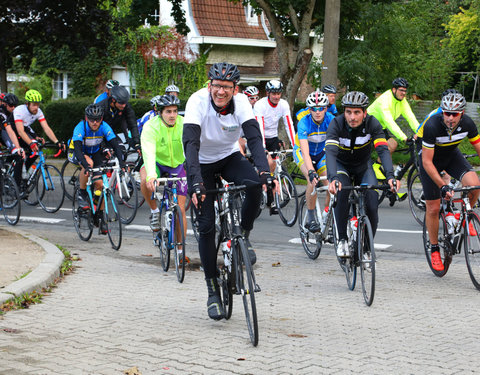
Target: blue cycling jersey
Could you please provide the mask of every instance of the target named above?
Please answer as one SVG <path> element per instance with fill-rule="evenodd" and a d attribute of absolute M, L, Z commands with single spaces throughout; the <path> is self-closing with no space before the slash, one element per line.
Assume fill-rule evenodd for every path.
<path fill-rule="evenodd" d="M 338 112 L 337 108 L 335 104 L 331 104 L 330 106 L 330 103 L 327 107 L 327 112 L 328 112 L 335 116 L 336 114 L 337 116 Z"/>
<path fill-rule="evenodd" d="M 153 110 L 149 110 L 151 111 L 146 112 L 141 118 L 137 120 L 137 125 L 139 132 L 140 135 L 142 133 L 143 127 L 145 123 L 156 115 L 155 111 Z"/>
<path fill-rule="evenodd" d="M 105 138 L 107 142 L 109 141 L 116 137 L 116 136 L 112 129 L 106 122 L 102 122 L 99 128 L 96 132 L 93 132 L 86 121 L 82 120 L 76 126 L 73 133 L 69 148 L 73 149 L 74 147 L 73 141 L 81 141 L 83 144 L 83 153 L 88 155 L 92 155 L 100 149 L 100 145 Z"/>
<path fill-rule="evenodd" d="M 419 138 L 423 138 L 423 136 L 424 126 L 428 119 L 429 119 L 433 116 L 439 113 L 441 113 L 443 112 L 440 106 L 436 109 L 431 111 L 425 118 L 419 126 L 416 131 L 416 133 Z"/>
<path fill-rule="evenodd" d="M 334 117 L 330 112 L 326 112 L 322 123 L 318 124 L 314 122 L 310 114 L 302 118 L 298 124 L 297 138 L 296 140 L 294 149 L 300 148 L 299 140 L 304 139 L 308 140 L 309 148 L 309 155 L 318 155 L 324 151 L 325 144 L 326 138 L 326 133 L 329 125 L 331 121 Z"/>
<path fill-rule="evenodd" d="M 108 98 L 108 96 L 107 92 L 104 92 L 98 96 L 94 99 L 94 104 L 98 103 L 103 100 Z"/>

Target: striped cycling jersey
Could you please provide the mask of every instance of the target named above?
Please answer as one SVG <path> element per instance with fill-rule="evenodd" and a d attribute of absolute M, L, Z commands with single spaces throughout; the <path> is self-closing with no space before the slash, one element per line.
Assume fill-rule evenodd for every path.
<path fill-rule="evenodd" d="M 330 123 L 334 117 L 331 113 L 326 112 L 322 123 L 318 124 L 314 122 L 312 116 L 309 114 L 303 118 L 298 124 L 297 129 L 297 134 L 295 138 L 295 143 L 294 150 L 300 148 L 300 139 L 306 139 L 308 142 L 310 155 L 318 155 L 324 151 L 327 130 Z"/>
<path fill-rule="evenodd" d="M 260 126 L 263 138 L 273 138 L 278 137 L 278 124 L 280 119 L 282 118 L 288 138 L 292 146 L 294 145 L 295 131 L 288 102 L 282 98 L 276 106 L 273 106 L 266 96 L 255 103 L 254 110 L 255 116 Z"/>

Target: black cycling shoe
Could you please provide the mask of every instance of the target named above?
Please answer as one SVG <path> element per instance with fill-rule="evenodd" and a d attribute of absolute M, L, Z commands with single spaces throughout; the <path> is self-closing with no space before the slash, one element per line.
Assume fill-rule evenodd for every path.
<path fill-rule="evenodd" d="M 249 240 L 249 235 L 250 231 L 243 230 L 243 235 L 245 239 L 245 244 L 247 247 L 247 249 L 250 260 L 252 266 L 256 263 L 257 257 L 256 259 L 256 254 Z"/>
<path fill-rule="evenodd" d="M 208 291 L 207 310 L 209 317 L 214 320 L 220 320 L 224 318 L 225 314 L 223 309 L 223 305 L 221 300 L 219 286 L 216 278 L 206 278 L 207 287 Z"/>
<path fill-rule="evenodd" d="M 107 224 L 103 218 L 101 218 L 100 221 L 99 234 L 105 235 L 108 234 L 108 229 Z"/>
<path fill-rule="evenodd" d="M 320 224 L 315 220 L 311 220 L 305 224 L 305 228 L 311 232 L 313 233 L 318 232 L 321 230 Z"/>

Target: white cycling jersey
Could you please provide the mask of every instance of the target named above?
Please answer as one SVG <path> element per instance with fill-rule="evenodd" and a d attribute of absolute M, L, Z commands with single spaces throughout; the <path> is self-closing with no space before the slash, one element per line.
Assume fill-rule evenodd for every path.
<path fill-rule="evenodd" d="M 203 164 L 213 163 L 221 160 L 239 150 L 238 140 L 240 136 L 241 125 L 248 120 L 255 119 L 252 108 L 245 94 L 239 93 L 233 96 L 234 110 L 234 114 L 221 115 L 215 111 L 211 103 L 210 93 L 206 87 L 194 93 L 187 102 L 185 111 L 184 124 L 198 124 L 201 128 L 201 132 L 199 156 L 199 162 Z"/>
<path fill-rule="evenodd" d="M 295 131 L 288 102 L 282 98 L 276 106 L 272 106 L 267 97 L 264 97 L 255 103 L 254 109 L 255 115 L 260 125 L 260 129 L 262 133 L 264 144 L 265 146 L 265 138 L 273 138 L 278 137 L 278 125 L 280 118 L 283 118 L 284 127 L 293 148 L 295 137 Z"/>
<path fill-rule="evenodd" d="M 26 104 L 24 104 L 16 107 L 13 112 L 14 120 L 16 124 L 19 122 L 23 122 L 23 126 L 26 127 L 31 128 L 31 126 L 36 120 L 41 121 L 45 120 L 44 114 L 40 108 L 38 108 L 38 110 L 36 114 L 31 114 L 28 109 Z"/>

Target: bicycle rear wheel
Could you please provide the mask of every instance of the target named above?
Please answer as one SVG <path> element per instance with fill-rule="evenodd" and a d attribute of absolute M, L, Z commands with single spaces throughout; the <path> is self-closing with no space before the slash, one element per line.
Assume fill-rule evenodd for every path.
<path fill-rule="evenodd" d="M 425 221 L 423 225 L 423 237 L 424 249 L 428 265 L 435 276 L 439 277 L 443 277 L 447 272 L 452 259 L 450 244 L 448 236 L 447 227 L 444 214 L 440 212 L 439 218 L 438 241 L 439 249 L 441 258 L 444 265 L 444 270 L 440 271 L 434 270 L 431 263 L 431 246 Z"/>
<path fill-rule="evenodd" d="M 55 166 L 46 164 L 38 171 L 38 177 L 36 187 L 37 196 L 39 203 L 43 210 L 49 213 L 54 213 L 59 210 L 63 203 L 65 195 L 65 191 L 63 179 L 59 170 Z"/>
<path fill-rule="evenodd" d="M 135 218 L 138 206 L 138 194 L 137 185 L 135 180 L 133 176 L 130 172 L 125 172 L 124 176 L 120 178 L 120 174 L 118 173 L 116 178 L 114 190 L 115 198 L 115 203 L 120 215 L 121 221 L 124 224 L 130 224 Z"/>
<path fill-rule="evenodd" d="M 236 250 L 238 255 L 238 260 L 236 269 L 238 282 L 237 283 L 238 292 L 241 294 L 243 301 L 247 325 L 251 342 L 252 342 L 253 346 L 258 346 L 258 324 L 255 297 L 255 288 L 256 288 L 253 271 L 247 249 L 245 244 L 243 238 L 237 238 L 235 241 Z"/>
<path fill-rule="evenodd" d="M 3 174 L 0 178 L 2 182 L 2 188 L 0 200 L 0 208 L 8 224 L 12 225 L 16 225 L 18 223 L 21 211 L 21 205 L 19 197 L 19 193 L 18 188 L 13 177 L 7 174 Z"/>
<path fill-rule="evenodd" d="M 411 212 L 417 222 L 421 225 L 423 225 L 424 218 L 426 205 L 425 204 L 425 199 L 423 193 L 423 187 L 421 182 L 419 173 L 413 169 L 411 169 L 411 174 L 409 174 L 407 192 L 408 190 L 408 195 L 409 205 Z"/>
<path fill-rule="evenodd" d="M 322 245 L 322 241 L 319 233 L 313 233 L 308 230 L 305 226 L 308 221 L 306 199 L 305 195 L 301 200 L 299 214 L 299 225 L 300 235 L 303 247 L 305 252 L 310 259 L 317 259 L 321 251 Z"/>
<path fill-rule="evenodd" d="M 84 241 L 88 241 L 92 235 L 94 225 L 93 224 L 93 220 L 92 213 L 91 209 L 87 210 L 80 209 L 78 203 L 80 191 L 78 187 L 74 191 L 73 195 L 72 208 L 72 214 L 75 228 L 80 239 Z"/>
<path fill-rule="evenodd" d="M 368 217 L 364 217 L 359 224 L 361 224 L 357 232 L 358 236 L 358 255 L 361 278 L 362 286 L 362 291 L 365 303 L 369 307 L 372 303 L 374 298 L 375 288 L 375 256 L 373 234 L 370 222 Z"/>
<path fill-rule="evenodd" d="M 112 191 L 108 188 L 106 195 L 104 211 L 102 220 L 104 220 L 107 226 L 108 232 L 108 237 L 112 246 L 113 250 L 119 250 L 121 245 L 122 237 L 122 225 L 119 213 L 115 204 L 115 200 Z"/>
<path fill-rule="evenodd" d="M 287 172 L 281 171 L 279 177 L 280 193 L 275 195 L 275 201 L 278 212 L 281 220 L 286 226 L 291 227 L 295 224 L 298 214 L 298 206 L 299 206 L 297 190 L 293 180 Z"/>
<path fill-rule="evenodd" d="M 464 235 L 465 239 L 465 255 L 467 267 L 471 280 L 476 289 L 480 290 L 480 220 L 477 214 L 472 212 L 472 213 L 468 215 L 468 220 L 470 224 L 466 226 Z M 470 231 L 470 226 L 473 226 L 474 230 Z"/>
<path fill-rule="evenodd" d="M 185 274 L 185 238 L 183 220 L 183 215 L 181 210 L 179 206 L 175 206 L 173 212 L 173 217 L 172 232 L 174 235 L 173 247 L 177 280 L 181 283 L 183 282 Z M 177 240 L 177 232 L 180 232 L 179 237 Z"/>
<path fill-rule="evenodd" d="M 71 164 L 67 158 L 62 166 L 61 171 L 60 171 L 64 184 L 65 191 L 65 195 L 69 200 L 73 200 L 74 192 L 77 181 L 79 181 L 79 174 L 81 170 L 81 167 L 72 163 Z"/>
<path fill-rule="evenodd" d="M 161 228 L 157 235 L 159 240 L 157 241 L 160 253 L 160 261 L 163 269 L 166 273 L 168 271 L 170 263 L 170 243 L 169 239 L 170 233 L 170 228 L 165 228 L 165 215 L 170 213 L 164 209 L 162 209 L 160 220 Z"/>
<path fill-rule="evenodd" d="M 356 283 L 357 268 L 355 263 L 355 259 L 356 255 L 353 254 L 349 257 L 338 257 L 337 255 L 337 260 L 341 268 L 344 272 L 349 290 L 354 290 Z M 333 231 L 335 255 L 339 240 L 338 239 L 338 234 L 337 229 L 334 225 Z M 348 226 L 347 231 L 351 231 L 350 226 Z M 353 238 L 350 232 L 349 234 L 349 238 Z"/>

